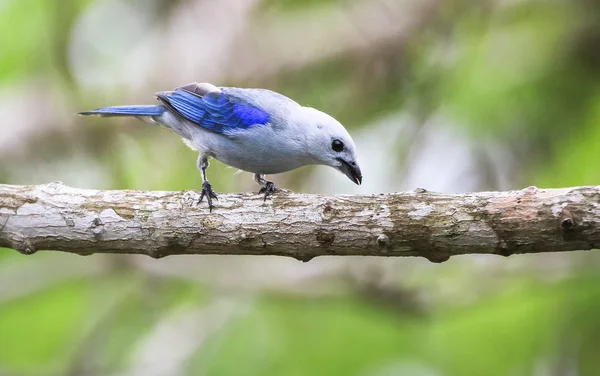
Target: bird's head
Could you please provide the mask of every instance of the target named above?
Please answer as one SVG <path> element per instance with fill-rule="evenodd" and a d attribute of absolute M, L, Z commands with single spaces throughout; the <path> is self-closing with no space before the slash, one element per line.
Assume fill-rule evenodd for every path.
<path fill-rule="evenodd" d="M 311 153 L 318 163 L 332 167 L 342 172 L 352 181 L 358 185 L 362 184 L 362 173 L 357 161 L 357 157 L 355 145 L 352 138 L 343 125 L 332 117 L 322 112 L 312 108 L 305 107 L 306 114 L 305 118 L 309 124 L 310 143 Z"/>

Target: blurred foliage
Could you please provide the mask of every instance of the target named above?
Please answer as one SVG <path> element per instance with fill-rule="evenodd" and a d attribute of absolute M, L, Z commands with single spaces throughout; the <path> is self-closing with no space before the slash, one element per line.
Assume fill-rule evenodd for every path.
<path fill-rule="evenodd" d="M 292 11 L 312 9 L 325 6 L 334 5 L 343 5 L 344 2 L 340 0 L 266 0 L 260 3 L 262 9 L 272 10 L 277 11 Z"/>
<path fill-rule="evenodd" d="M 1 183 L 30 184 L 59 180 L 71 185 L 94 188 L 181 190 L 199 188 L 201 180 L 195 164 L 196 155 L 167 130 L 128 119 L 80 119 L 72 114 L 91 107 L 129 102 L 152 103 L 151 93 L 193 81 L 205 81 L 204 71 L 228 85 L 265 87 L 283 92 L 303 104 L 323 109 L 347 125 L 360 147 L 366 178 L 375 179 L 375 167 L 388 166 L 394 178 L 363 184 L 361 194 L 404 189 L 404 172 L 420 171 L 419 187 L 429 188 L 446 171 L 464 171 L 480 179 L 476 189 L 508 189 L 531 185 L 551 187 L 599 184 L 600 167 L 600 4 L 590 0 L 523 1 L 475 0 L 396 2 L 381 0 L 257 0 L 251 8 L 235 8 L 235 2 L 98 0 L 0 0 L 0 166 Z M 93 256 L 81 260 L 69 255 L 46 254 L 27 257 L 0 248 L 0 375 L 105 375 L 110 374 L 207 375 L 599 375 L 600 296 L 599 263 L 595 252 L 508 258 L 458 258 L 441 265 L 381 260 L 374 274 L 382 278 L 393 269 L 381 295 L 333 272 L 315 288 L 298 281 L 298 290 L 276 280 L 281 273 L 292 280 L 303 271 L 320 272 L 320 263 L 280 264 L 278 259 L 262 259 L 256 264 L 238 259 L 178 258 L 172 263 L 127 257 Z M 304 30 L 289 31 L 314 16 L 333 20 L 319 31 L 346 36 L 331 54 L 327 45 L 313 58 L 298 63 L 278 54 L 276 41 L 300 45 Z M 248 173 L 239 176 L 219 162 L 212 162 L 209 177 L 218 191 L 255 190 Z M 328 187 L 310 167 L 274 178 L 295 190 L 315 192 Z M 239 58 L 240 51 L 261 45 L 260 33 L 272 36 L 270 51 Z M 440 133 L 458 135 L 441 148 L 426 148 L 428 140 Z M 425 309 L 408 309 L 412 301 L 400 302 L 409 285 Z M 452 160 L 448 153 L 454 146 L 466 151 L 477 161 Z M 239 73 L 250 61 L 269 68 Z M 251 280 L 259 275 L 273 281 L 269 288 Z M 464 189 L 462 174 L 447 191 Z M 406 128 L 392 136 L 382 124 Z M 346 24 L 357 28 L 353 34 L 336 33 Z M 423 149 L 439 159 L 415 159 Z M 228 27 L 238 28 L 234 38 L 226 39 Z M 392 141 L 395 147 L 378 154 L 380 147 Z M 359 268 L 367 261 L 354 259 L 347 264 Z M 347 17 L 343 26 L 334 22 L 339 13 Z M 345 271 L 344 260 L 328 260 Z M 313 53 L 299 49 L 298 58 Z M 216 74 L 210 62 L 223 67 Z M 396 23 L 408 25 L 403 29 L 392 29 Z M 391 29 L 379 35 L 377 27 Z"/>
<path fill-rule="evenodd" d="M 50 55 L 49 42 L 45 35 L 40 35 L 41 30 L 49 30 L 50 21 L 47 12 L 47 6 L 48 2 L 40 0 L 26 0 L 22 1 L 3 1 L 0 5 L 0 49 L 2 56 L 0 60 L 0 78 L 1 82 L 20 79 L 41 71 L 48 70 L 48 65 Z"/>

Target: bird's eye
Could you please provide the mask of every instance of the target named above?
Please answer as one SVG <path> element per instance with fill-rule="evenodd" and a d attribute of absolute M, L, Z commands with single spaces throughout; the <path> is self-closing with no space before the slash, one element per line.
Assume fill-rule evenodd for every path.
<path fill-rule="evenodd" d="M 342 141 L 335 139 L 337 140 L 333 140 L 331 147 L 336 152 L 342 152 L 344 149 L 344 145 Z"/>

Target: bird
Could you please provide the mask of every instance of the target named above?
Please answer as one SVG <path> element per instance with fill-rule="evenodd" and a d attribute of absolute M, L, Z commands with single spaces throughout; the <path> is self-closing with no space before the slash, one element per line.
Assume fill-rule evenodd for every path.
<path fill-rule="evenodd" d="M 219 200 L 207 177 L 210 157 L 242 171 L 253 173 L 254 181 L 261 186 L 259 194 L 264 195 L 264 201 L 278 190 L 273 182 L 266 179 L 266 175 L 282 173 L 307 165 L 327 165 L 341 172 L 357 185 L 362 184 L 362 174 L 357 159 L 356 147 L 352 138 L 344 126 L 331 116 L 314 108 L 303 106 L 282 94 L 266 89 L 252 88 L 218 87 L 210 83 L 199 83 L 195 82 L 169 91 L 156 92 L 155 96 L 159 103 L 155 105 L 134 105 L 105 107 L 78 113 L 83 116 L 94 115 L 105 117 L 134 117 L 147 122 L 165 126 L 180 136 L 189 147 L 199 152 L 197 165 L 202 177 L 202 185 L 198 205 L 206 198 L 210 212 L 214 209 L 213 200 Z"/>

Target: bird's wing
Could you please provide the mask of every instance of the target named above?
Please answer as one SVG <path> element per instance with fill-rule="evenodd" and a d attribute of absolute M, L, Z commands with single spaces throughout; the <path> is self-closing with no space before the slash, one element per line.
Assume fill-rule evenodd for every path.
<path fill-rule="evenodd" d="M 173 112 L 205 129 L 216 133 L 231 134 L 241 130 L 256 126 L 262 126 L 268 124 L 270 120 L 270 114 L 258 107 L 242 101 L 237 97 L 228 94 L 212 84 L 202 83 L 193 83 L 168 92 L 160 92 L 156 94 L 157 98 Z"/>

